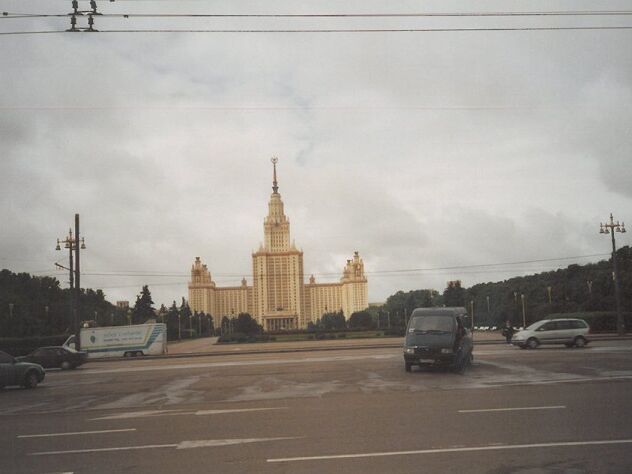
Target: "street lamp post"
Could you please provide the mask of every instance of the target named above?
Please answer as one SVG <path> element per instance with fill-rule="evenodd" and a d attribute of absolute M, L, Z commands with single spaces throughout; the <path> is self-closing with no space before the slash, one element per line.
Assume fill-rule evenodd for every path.
<path fill-rule="evenodd" d="M 616 232 L 625 233 L 626 231 L 623 221 L 621 225 L 617 220 L 615 224 L 612 213 L 610 215 L 610 222 L 600 223 L 600 234 L 611 234 L 613 271 L 613 277 L 615 289 L 615 295 L 617 318 L 617 333 L 621 335 L 625 334 L 625 327 L 623 317 L 621 310 L 619 282 L 617 261 L 616 254 L 616 245 L 614 233 Z"/>
<path fill-rule="evenodd" d="M 181 314 L 178 314 L 178 340 L 181 340 Z"/>
<path fill-rule="evenodd" d="M 472 332 L 474 329 L 474 300 L 472 300 L 470 301 L 471 317 L 471 326 Z"/>
<path fill-rule="evenodd" d="M 66 269 L 69 271 L 69 284 L 71 292 L 71 310 L 73 317 L 73 325 L 76 336 L 76 349 L 80 351 L 81 347 L 79 334 L 80 328 L 80 298 L 81 294 L 80 283 L 80 249 L 86 249 L 84 239 L 79 237 L 79 214 L 75 214 L 75 233 L 73 238 L 72 229 L 69 229 L 69 234 L 65 239 L 61 241 L 57 238 L 57 243 L 56 250 L 60 251 L 62 242 L 65 248 L 69 249 L 69 268 Z M 66 268 L 61 265 L 56 264 L 59 268 Z M 73 251 L 74 253 L 74 263 L 73 260 Z"/>
<path fill-rule="evenodd" d="M 513 292 L 514 298 L 514 312 L 513 310 L 514 316 L 514 321 L 517 321 L 518 315 L 518 304 L 517 300 L 518 292 L 516 291 Z"/>
<path fill-rule="evenodd" d="M 547 286 L 548 300 L 549 306 L 552 302 L 552 288 L 551 286 Z"/>
<path fill-rule="evenodd" d="M 591 280 L 587 280 L 586 282 L 588 287 L 589 295 L 590 296 L 592 296 L 592 289 L 593 281 Z"/>
<path fill-rule="evenodd" d="M 523 328 L 526 328 L 526 318 L 525 299 L 525 295 L 523 294 L 521 294 L 522 309 L 523 323 Z"/>

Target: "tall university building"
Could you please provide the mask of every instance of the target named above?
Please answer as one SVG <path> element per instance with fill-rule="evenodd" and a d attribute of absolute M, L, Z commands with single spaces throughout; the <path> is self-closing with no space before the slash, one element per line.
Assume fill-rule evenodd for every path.
<path fill-rule="evenodd" d="M 252 287 L 243 278 L 239 287 L 217 287 L 206 265 L 197 256 L 191 268 L 191 280 L 188 285 L 189 303 L 192 310 L 212 314 L 217 328 L 223 316 L 234 317 L 243 312 L 251 314 L 266 331 L 306 328 L 309 322 L 314 322 L 327 312 L 342 311 L 347 319 L 355 312 L 368 308 L 368 296 L 367 279 L 364 273 L 364 264 L 357 251 L 346 263 L 340 281 L 335 283 L 316 283 L 313 275 L 305 283 L 303 263 L 303 253 L 290 241 L 290 223 L 284 212 L 284 206 L 279 193 L 276 172 L 277 159 L 273 158 L 273 189 L 268 206 L 268 214 L 264 220 L 264 241 L 252 256 Z"/>

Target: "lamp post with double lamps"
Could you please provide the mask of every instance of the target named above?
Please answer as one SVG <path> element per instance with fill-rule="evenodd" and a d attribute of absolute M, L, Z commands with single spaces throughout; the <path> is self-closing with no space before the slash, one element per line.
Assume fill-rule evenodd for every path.
<path fill-rule="evenodd" d="M 600 223 L 600 234 L 611 234 L 612 251 L 613 276 L 615 291 L 615 297 L 617 317 L 617 331 L 618 335 L 625 335 L 625 326 L 621 309 L 618 271 L 616 252 L 615 232 L 623 233 L 627 232 L 623 222 L 614 221 L 612 213 L 610 215 L 610 222 Z"/>
<path fill-rule="evenodd" d="M 69 284 L 71 292 L 71 311 L 73 319 L 73 326 L 76 336 L 76 349 L 81 350 L 79 337 L 80 325 L 80 267 L 80 249 L 86 249 L 85 243 L 83 238 L 79 239 L 79 214 L 75 214 L 75 234 L 73 237 L 72 229 L 69 229 L 69 234 L 65 239 L 61 240 L 57 239 L 57 244 L 55 250 L 60 251 L 62 243 L 69 252 Z M 66 268 L 57 263 L 57 267 Z"/>

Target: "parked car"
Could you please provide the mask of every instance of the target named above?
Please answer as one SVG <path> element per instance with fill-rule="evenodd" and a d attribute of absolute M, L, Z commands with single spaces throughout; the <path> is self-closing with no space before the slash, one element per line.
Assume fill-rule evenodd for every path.
<path fill-rule="evenodd" d="M 513 344 L 522 348 L 534 349 L 543 344 L 563 344 L 567 347 L 584 347 L 589 341 L 587 336 L 590 330 L 589 326 L 583 319 L 552 319 L 548 320 L 541 320 L 514 334 L 512 341 Z"/>
<path fill-rule="evenodd" d="M 45 376 L 45 371 L 41 365 L 25 362 L 18 361 L 9 354 L 0 351 L 0 389 L 6 386 L 19 385 L 28 388 L 33 388 L 43 381 Z"/>
<path fill-rule="evenodd" d="M 440 365 L 458 370 L 464 369 L 472 360 L 473 342 L 471 332 L 465 328 L 466 309 L 461 307 L 450 307 L 446 308 L 418 308 L 413 311 L 408 323 L 403 351 L 404 353 L 405 370 L 410 372 L 413 365 L 421 366 L 427 364 Z"/>
<path fill-rule="evenodd" d="M 68 347 L 62 346 L 52 346 L 48 347 L 43 347 L 36 350 L 30 354 L 25 356 L 17 357 L 18 361 L 30 362 L 38 364 L 45 368 L 73 369 L 83 364 L 86 361 L 87 355 L 84 351 L 76 351 Z"/>

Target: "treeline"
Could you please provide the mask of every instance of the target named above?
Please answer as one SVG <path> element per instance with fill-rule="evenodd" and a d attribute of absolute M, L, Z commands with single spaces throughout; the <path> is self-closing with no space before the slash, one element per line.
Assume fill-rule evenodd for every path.
<path fill-rule="evenodd" d="M 374 318 L 383 321 L 385 312 L 391 320 L 391 324 L 404 324 L 413 309 L 419 307 L 444 306 L 465 306 L 469 311 L 474 310 L 475 325 L 497 326 L 508 319 L 516 326 L 523 326 L 523 316 L 527 325 L 553 314 L 580 313 L 595 313 L 612 312 L 616 310 L 615 293 L 612 269 L 612 259 L 583 265 L 572 264 L 563 269 L 521 277 L 516 277 L 500 282 L 481 283 L 468 288 L 463 288 L 458 280 L 448 283 L 442 294 L 434 290 L 417 290 L 406 292 L 400 291 L 389 297 L 384 305 L 369 308 Z M 621 305 L 622 312 L 632 312 L 632 248 L 625 246 L 617 251 Z"/>
<path fill-rule="evenodd" d="M 422 289 L 405 292 L 400 291 L 388 297 L 385 304 L 352 314 L 347 321 L 341 312 L 328 313 L 308 325 L 307 330 L 313 332 L 352 329 L 378 329 L 402 331 L 413 309 L 421 307 L 464 306 L 470 311 L 474 310 L 475 325 L 497 326 L 509 319 L 516 327 L 542 319 L 551 314 L 612 312 L 616 308 L 611 259 L 585 265 L 571 265 L 566 268 L 523 277 L 516 277 L 500 282 L 481 283 L 468 288 L 463 288 L 458 280 L 451 281 L 441 293 L 432 289 Z M 70 290 L 61 288 L 56 278 L 31 276 L 27 273 L 13 273 L 7 269 L 0 271 L 0 338 L 18 338 L 70 334 L 73 330 L 73 322 Z M 81 289 L 80 321 L 93 321 L 98 326 L 137 324 L 152 320 L 167 323 L 169 340 L 202 336 L 243 334 L 250 336 L 262 333 L 262 329 L 250 315 L 243 313 L 232 319 L 222 317 L 220 328 L 215 328 L 211 314 L 192 312 L 184 297 L 180 305 L 175 302 L 168 308 L 163 306 L 156 312 L 148 286 L 143 287 L 132 308 L 119 308 L 107 301 L 101 290 Z M 632 312 L 632 248 L 625 246 L 617 251 L 622 312 Z"/>
<path fill-rule="evenodd" d="M 62 289 L 58 280 L 51 277 L 42 277 L 32 276 L 27 273 L 14 273 L 5 269 L 0 272 L 0 337 L 21 337 L 44 336 L 68 334 L 72 331 L 73 320 L 71 308 L 71 291 L 67 289 Z M 102 290 L 82 289 L 80 299 L 81 315 L 82 319 L 96 320 L 100 323 L 107 321 L 123 324 L 126 319 L 125 314 L 106 300 Z"/>

